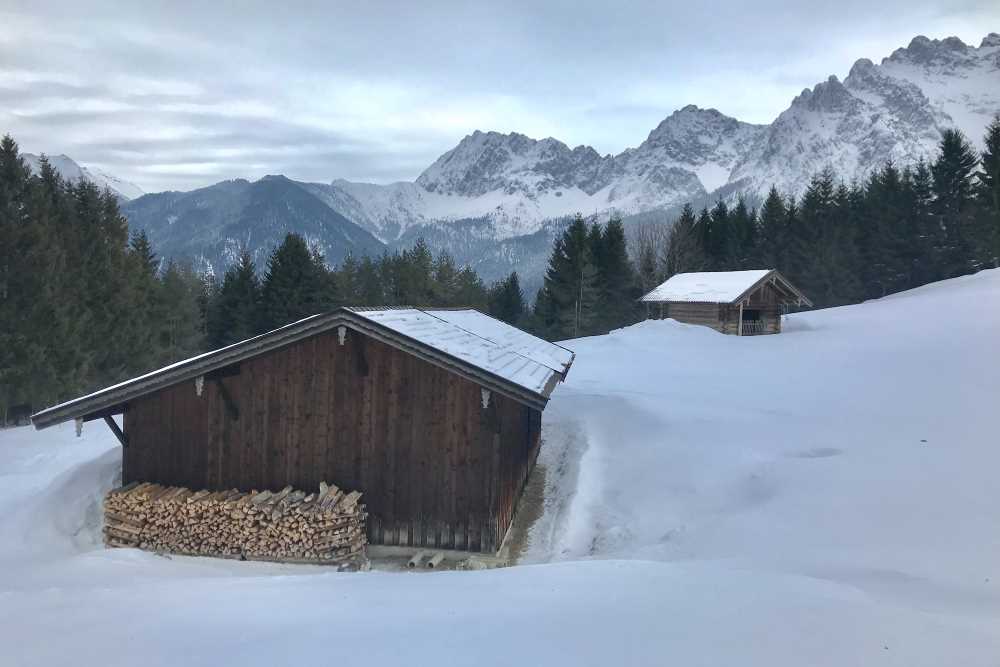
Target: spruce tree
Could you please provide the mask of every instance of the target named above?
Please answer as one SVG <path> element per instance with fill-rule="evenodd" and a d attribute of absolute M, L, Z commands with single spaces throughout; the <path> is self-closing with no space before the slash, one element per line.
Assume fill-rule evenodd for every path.
<path fill-rule="evenodd" d="M 981 225 L 983 241 L 988 261 L 994 266 L 1000 266 L 1000 114 L 997 114 L 988 127 L 984 139 L 985 148 L 981 156 L 981 164 L 978 176 L 979 188 L 978 192 L 981 209 Z"/>
<path fill-rule="evenodd" d="M 247 339 L 259 333 L 261 290 L 255 264 L 249 251 L 245 248 L 240 252 L 237 262 L 227 269 L 220 287 L 211 302 L 208 313 L 208 335 L 210 347 L 216 348 Z"/>
<path fill-rule="evenodd" d="M 638 320 L 640 312 L 638 299 L 641 295 L 638 280 L 627 252 L 625 231 L 621 218 L 611 217 L 599 234 L 600 238 L 599 242 L 592 241 L 592 247 L 596 243 L 598 253 L 595 258 L 598 284 L 598 315 L 595 319 L 595 325 L 602 332 L 632 324 Z"/>
<path fill-rule="evenodd" d="M 756 268 L 777 269 L 781 271 L 787 271 L 786 265 L 787 225 L 787 208 L 784 200 L 776 188 L 772 186 L 761 208 L 757 233 L 758 239 L 754 254 Z"/>
<path fill-rule="evenodd" d="M 201 294 L 202 282 L 189 263 L 182 263 L 170 260 L 163 274 L 161 289 L 162 309 L 163 317 L 158 321 L 159 329 L 159 358 L 156 365 L 161 366 L 192 356 L 204 347 L 204 334 L 199 298 Z"/>
<path fill-rule="evenodd" d="M 317 313 L 323 311 L 324 291 L 328 286 L 325 281 L 325 267 L 318 266 L 304 239 L 297 234 L 288 233 L 281 245 L 269 256 L 268 267 L 261 288 L 260 331 L 268 331 Z"/>
<path fill-rule="evenodd" d="M 974 213 L 971 206 L 975 192 L 974 175 L 978 165 L 978 159 L 972 147 L 960 131 L 951 129 L 943 131 L 939 147 L 939 154 L 931 166 L 934 196 L 933 209 L 944 232 L 944 246 L 938 249 L 944 277 L 952 277 L 970 272 L 977 266 L 972 256 L 975 245 L 974 232 Z"/>
<path fill-rule="evenodd" d="M 578 215 L 555 243 L 544 281 L 546 317 L 549 321 L 547 335 L 556 339 L 577 337 L 595 333 L 598 316 L 596 309 L 599 297 L 597 268 L 594 263 L 591 240 L 588 228 L 582 217 Z"/>
<path fill-rule="evenodd" d="M 678 218 L 671 227 L 668 238 L 664 260 L 664 277 L 668 278 L 679 273 L 693 272 L 702 270 L 705 264 L 705 254 L 701 244 L 701 238 L 696 227 L 698 223 L 693 209 L 690 204 L 685 204 Z"/>
<path fill-rule="evenodd" d="M 513 271 L 508 277 L 493 284 L 489 291 L 488 311 L 491 316 L 518 327 L 525 316 L 526 307 L 517 272 Z"/>

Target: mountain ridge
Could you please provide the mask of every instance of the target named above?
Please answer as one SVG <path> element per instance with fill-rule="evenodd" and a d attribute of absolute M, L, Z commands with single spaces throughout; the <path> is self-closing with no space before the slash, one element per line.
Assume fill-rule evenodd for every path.
<path fill-rule="evenodd" d="M 638 146 L 605 156 L 586 144 L 572 148 L 555 138 L 534 139 L 518 132 L 473 131 L 428 166 L 415 180 L 381 185 L 336 179 L 325 184 L 290 181 L 334 213 L 368 233 L 384 247 L 402 247 L 419 233 L 440 239 L 444 247 L 462 248 L 465 261 L 502 268 L 502 256 L 512 258 L 509 267 L 541 275 L 540 245 L 530 251 L 502 252 L 514 240 L 548 238 L 552 227 L 572 214 L 644 216 L 658 212 L 666 216 L 687 201 L 699 204 L 745 196 L 758 201 L 773 184 L 785 194 L 801 195 L 812 175 L 829 166 L 844 181 L 862 180 L 889 158 L 902 167 L 932 157 L 943 128 L 958 127 L 978 147 L 989 119 L 1000 110 L 1000 34 L 990 32 L 977 48 L 952 37 L 934 40 L 920 35 L 876 64 L 866 57 L 856 60 L 843 80 L 833 75 L 800 92 L 770 124 L 748 124 L 715 109 L 687 105 L 666 116 Z M 166 218 L 144 217 L 141 224 L 150 229 L 171 227 Z M 335 232 L 327 241 L 331 261 L 352 246 L 334 248 Z M 171 242 L 167 233 L 165 251 L 187 244 L 187 238 Z M 124 206 L 131 220 L 141 205 L 133 202 Z M 531 267 L 519 265 L 513 258 L 533 257 Z M 284 226 L 293 232 L 301 222 L 290 220 Z"/>

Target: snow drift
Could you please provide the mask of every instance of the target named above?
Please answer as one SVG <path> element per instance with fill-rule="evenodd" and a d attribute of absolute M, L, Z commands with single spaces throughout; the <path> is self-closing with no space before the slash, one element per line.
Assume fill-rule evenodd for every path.
<path fill-rule="evenodd" d="M 781 335 L 738 338 L 671 321 L 645 322 L 609 335 L 567 342 L 578 355 L 574 368 L 546 411 L 540 465 L 546 481 L 545 510 L 532 528 L 521 567 L 483 572 L 337 574 L 320 568 L 180 558 L 99 547 L 97 499 L 116 482 L 118 442 L 95 423 L 77 441 L 70 427 L 37 433 L 24 428 L 0 432 L 0 664 L 41 665 L 72 659 L 76 665 L 289 664 L 298 661 L 363 659 L 367 664 L 517 664 L 994 665 L 1000 652 L 1000 491 L 996 408 L 1000 403 L 1000 269 L 867 303 L 791 316 Z"/>

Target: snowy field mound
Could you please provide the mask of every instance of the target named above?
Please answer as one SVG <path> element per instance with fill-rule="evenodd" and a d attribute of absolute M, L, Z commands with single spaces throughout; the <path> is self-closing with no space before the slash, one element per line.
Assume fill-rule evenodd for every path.
<path fill-rule="evenodd" d="M 545 482 L 544 511 L 532 527 L 520 567 L 480 572 L 336 574 L 320 568 L 162 556 L 100 547 L 99 499 L 118 476 L 118 443 L 101 425 L 91 423 L 77 440 L 70 425 L 38 433 L 26 427 L 0 433 L 0 665 L 80 665 L 271 665 L 351 659 L 370 665 L 534 665 L 995 665 L 1000 652 L 1000 437 L 1000 269 L 858 305 L 789 316 L 782 335 L 740 338 L 670 321 L 648 321 L 605 336 L 569 341 L 577 362 L 545 412 L 540 468 Z"/>

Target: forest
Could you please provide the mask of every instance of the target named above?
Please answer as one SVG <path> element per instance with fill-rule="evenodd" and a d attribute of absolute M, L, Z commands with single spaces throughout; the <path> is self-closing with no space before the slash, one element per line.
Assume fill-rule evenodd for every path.
<path fill-rule="evenodd" d="M 515 273 L 487 287 L 471 267 L 458 265 L 448 253 L 434 253 L 422 239 L 406 250 L 376 257 L 351 257 L 333 268 L 298 235 L 289 234 L 260 267 L 245 250 L 222 276 L 199 275 L 185 259 L 159 257 L 143 232 L 131 234 L 114 196 L 88 182 L 66 183 L 44 159 L 38 174 L 31 174 L 11 136 L 0 141 L 0 425 L 21 420 L 34 410 L 199 353 L 236 342 L 315 313 L 346 305 L 472 306 L 553 341 L 598 334 L 636 322 L 646 314 L 637 298 L 670 276 L 679 272 L 777 268 L 821 307 L 849 304 L 1000 265 L 1000 116 L 988 128 L 981 154 L 958 131 L 945 131 L 933 161 L 900 168 L 889 162 L 862 183 L 842 184 L 829 169 L 816 175 L 798 200 L 772 189 L 758 210 L 741 199 L 697 211 L 686 205 L 677 219 L 626 226 L 614 216 L 602 224 L 577 216 L 554 243 L 543 286 L 530 305 Z"/>

